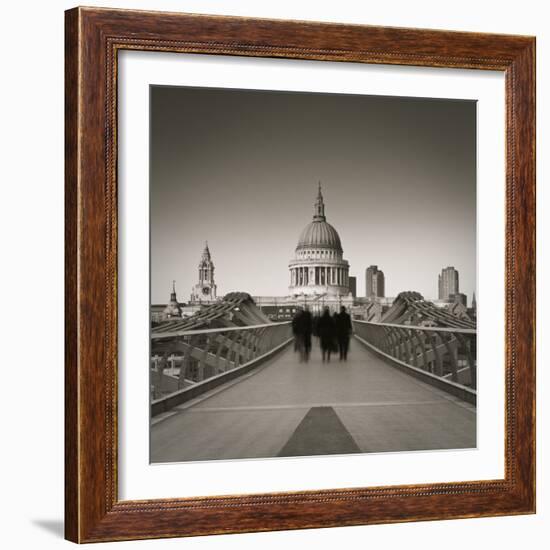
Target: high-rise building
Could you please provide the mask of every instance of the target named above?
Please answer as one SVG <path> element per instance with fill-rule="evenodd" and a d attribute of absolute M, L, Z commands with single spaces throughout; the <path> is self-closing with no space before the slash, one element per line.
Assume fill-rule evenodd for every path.
<path fill-rule="evenodd" d="M 198 268 L 198 283 L 193 288 L 191 296 L 191 302 L 195 303 L 208 302 L 216 301 L 216 293 L 217 289 L 214 278 L 214 266 L 208 245 L 206 242 Z"/>
<path fill-rule="evenodd" d="M 459 294 L 459 273 L 453 266 L 449 266 L 442 269 L 442 271 L 438 278 L 438 296 L 440 300 L 450 301 L 452 295 Z"/>
<path fill-rule="evenodd" d="M 349 279 L 349 289 L 353 298 L 357 298 L 357 278 L 354 276 L 349 276 L 348 281 Z"/>
<path fill-rule="evenodd" d="M 368 298 L 385 297 L 385 279 L 383 271 L 379 270 L 377 265 L 372 265 L 367 268 L 366 273 L 366 297 Z"/>

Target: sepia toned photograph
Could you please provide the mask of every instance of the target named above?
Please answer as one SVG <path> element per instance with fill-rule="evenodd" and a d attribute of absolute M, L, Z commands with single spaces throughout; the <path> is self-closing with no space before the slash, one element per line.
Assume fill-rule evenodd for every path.
<path fill-rule="evenodd" d="M 476 101 L 464 100 L 165 86 L 150 86 L 150 461 L 154 463 L 469 449 L 477 447 L 477 394 Z"/>

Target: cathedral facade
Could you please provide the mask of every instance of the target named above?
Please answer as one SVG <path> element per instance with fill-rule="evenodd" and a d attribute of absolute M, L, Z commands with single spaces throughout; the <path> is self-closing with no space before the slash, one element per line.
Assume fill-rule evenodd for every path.
<path fill-rule="evenodd" d="M 350 291 L 349 270 L 349 264 L 343 257 L 343 250 L 338 232 L 326 219 L 324 201 L 320 184 L 314 207 L 313 219 L 301 232 L 295 251 L 295 256 L 289 263 L 290 282 L 288 298 L 299 303 L 311 304 L 315 310 L 317 304 L 328 305 L 332 310 L 341 305 L 349 306 L 354 302 Z"/>

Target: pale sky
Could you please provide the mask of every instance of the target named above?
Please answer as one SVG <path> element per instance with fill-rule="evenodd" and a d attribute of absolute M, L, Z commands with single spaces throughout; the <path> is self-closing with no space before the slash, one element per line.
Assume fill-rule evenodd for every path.
<path fill-rule="evenodd" d="M 206 239 L 212 253 L 219 296 L 232 291 L 245 291 L 253 295 L 286 296 L 289 282 L 288 262 L 293 256 L 300 232 L 311 220 L 319 180 L 322 184 L 327 220 L 339 233 L 351 276 L 356 276 L 358 296 L 365 296 L 365 269 L 373 263 L 385 272 L 387 297 L 405 290 L 415 290 L 429 298 L 437 297 L 437 278 L 442 268 L 452 264 L 460 272 L 460 291 L 467 294 L 469 303 L 476 284 L 476 103 L 469 101 L 171 87 L 151 87 L 151 302 L 166 303 L 174 278 L 179 300 L 186 302 L 197 279 L 197 267 Z"/>

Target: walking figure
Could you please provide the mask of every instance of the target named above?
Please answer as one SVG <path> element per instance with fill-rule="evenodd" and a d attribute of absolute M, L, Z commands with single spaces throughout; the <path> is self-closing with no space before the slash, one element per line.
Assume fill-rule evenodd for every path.
<path fill-rule="evenodd" d="M 312 315 L 307 306 L 306 306 L 301 315 L 299 322 L 300 326 L 300 330 L 302 334 L 303 348 L 302 359 L 308 362 L 310 354 L 312 345 L 312 336 L 313 322 Z"/>
<path fill-rule="evenodd" d="M 292 330 L 294 338 L 294 352 L 301 352 L 301 343 L 300 324 L 300 320 L 302 315 L 302 311 L 301 307 L 298 307 L 294 316 L 292 320 Z"/>
<path fill-rule="evenodd" d="M 349 347 L 349 342 L 352 331 L 351 317 L 346 311 L 345 307 L 341 305 L 340 311 L 335 318 L 336 330 L 340 359 L 347 360 L 347 356 Z"/>
<path fill-rule="evenodd" d="M 320 340 L 320 344 L 322 352 L 322 357 L 323 363 L 325 360 L 330 361 L 331 352 L 334 345 L 335 335 L 335 324 L 328 307 L 325 306 L 323 313 L 318 322 L 318 333 Z"/>
<path fill-rule="evenodd" d="M 292 326 L 294 337 L 294 350 L 300 354 L 300 361 L 308 361 L 309 359 L 311 348 L 312 320 L 311 314 L 307 308 L 305 309 L 299 308 L 296 313 L 292 321 Z"/>

